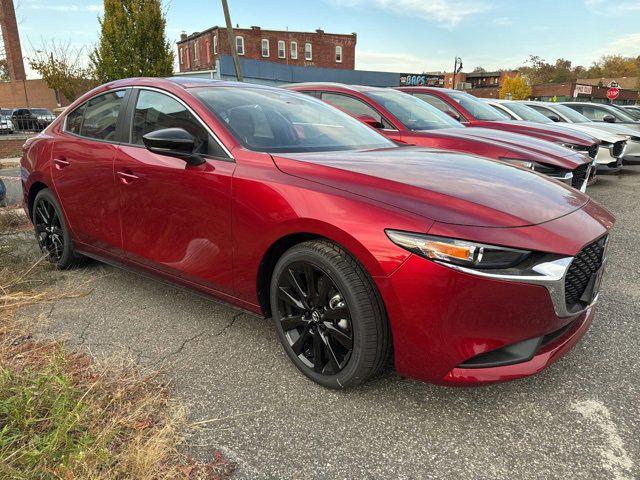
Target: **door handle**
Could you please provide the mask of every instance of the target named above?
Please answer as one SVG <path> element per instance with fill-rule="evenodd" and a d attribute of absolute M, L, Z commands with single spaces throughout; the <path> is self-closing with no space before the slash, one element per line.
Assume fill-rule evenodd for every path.
<path fill-rule="evenodd" d="M 132 173 L 132 172 L 128 170 L 126 171 L 118 171 L 117 173 L 120 178 L 121 183 L 127 185 L 139 179 L 139 177 Z"/>
<path fill-rule="evenodd" d="M 65 157 L 61 157 L 59 158 L 54 158 L 54 164 L 56 168 L 56 169 L 60 170 L 70 165 L 70 163 Z"/>

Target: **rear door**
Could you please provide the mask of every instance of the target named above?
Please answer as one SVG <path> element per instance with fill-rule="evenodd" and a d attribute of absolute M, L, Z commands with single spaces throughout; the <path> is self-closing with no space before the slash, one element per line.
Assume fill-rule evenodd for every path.
<path fill-rule="evenodd" d="M 118 211 L 119 206 L 113 171 L 113 165 L 118 140 L 117 135 L 129 89 L 121 89 L 100 94 L 92 98 L 77 108 L 66 117 L 62 133 L 55 138 L 52 155 L 52 176 L 56 194 L 60 200 L 69 225 L 77 241 L 108 251 L 118 250 L 121 245 L 120 229 Z"/>
<path fill-rule="evenodd" d="M 223 292 L 232 292 L 231 189 L 235 164 L 229 153 L 217 140 L 211 131 L 189 108 L 183 101 L 167 92 L 153 89 L 140 88 L 134 90 L 127 117 L 126 141 L 118 149 L 115 165 L 124 250 L 131 260 L 159 271 Z M 206 159 L 202 165 L 192 166 L 181 159 L 151 152 L 144 147 L 142 136 L 157 129 L 184 128 L 195 137 L 198 152 Z"/>

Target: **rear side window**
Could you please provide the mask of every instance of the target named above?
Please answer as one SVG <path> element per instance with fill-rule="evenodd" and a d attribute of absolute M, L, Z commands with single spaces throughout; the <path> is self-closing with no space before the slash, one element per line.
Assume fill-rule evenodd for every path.
<path fill-rule="evenodd" d="M 69 114 L 66 119 L 66 124 L 65 131 L 78 135 L 80 135 L 85 105 L 82 105 Z"/>
<path fill-rule="evenodd" d="M 154 131 L 167 128 L 181 128 L 193 135 L 195 142 L 195 152 L 218 157 L 228 157 L 223 149 L 209 134 L 203 125 L 180 102 L 169 96 L 158 92 L 147 90 L 140 90 L 138 96 L 134 113 L 131 134 L 131 143 L 143 146 L 143 136 Z"/>
<path fill-rule="evenodd" d="M 384 125 L 384 128 L 389 129 L 395 129 L 382 116 L 382 115 L 361 100 L 347 95 L 326 92 L 322 92 L 321 96 L 322 100 L 343 110 L 355 116 L 362 116 L 367 115 Z"/>
<path fill-rule="evenodd" d="M 125 90 L 120 90 L 103 94 L 93 98 L 86 102 L 84 108 L 82 124 L 80 128 L 80 135 L 85 137 L 102 140 L 116 140 L 116 127 L 119 114 L 123 106 L 123 101 L 125 94 Z"/>

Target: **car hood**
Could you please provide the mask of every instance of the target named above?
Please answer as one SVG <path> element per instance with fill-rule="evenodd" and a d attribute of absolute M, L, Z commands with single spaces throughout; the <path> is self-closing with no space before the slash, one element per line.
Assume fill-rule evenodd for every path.
<path fill-rule="evenodd" d="M 312 153 L 272 154 L 275 164 L 284 173 L 349 192 L 384 203 L 439 222 L 463 225 L 491 227 L 519 227 L 543 223 L 568 214 L 584 206 L 589 198 L 578 191 L 538 174 L 500 162 L 456 152 L 415 147 L 399 147 L 386 149 Z"/>
<path fill-rule="evenodd" d="M 597 125 L 570 123 L 563 123 L 564 128 L 570 129 L 582 132 L 587 134 L 603 142 L 614 143 L 620 141 L 628 140 L 628 136 L 626 136 L 602 129 L 597 127 Z"/>
<path fill-rule="evenodd" d="M 637 127 L 632 124 L 625 124 L 601 122 L 592 122 L 585 124 L 592 127 L 596 127 L 607 131 L 623 135 L 636 137 L 640 136 L 640 124 L 637 125 Z"/>
<path fill-rule="evenodd" d="M 490 142 L 495 145 L 499 145 L 505 149 L 504 156 L 509 158 L 534 160 L 544 164 L 549 164 L 563 168 L 573 170 L 583 164 L 592 161 L 589 157 L 580 153 L 547 140 L 507 131 L 476 127 L 468 127 L 464 129 L 454 129 L 438 130 L 433 133 L 450 136 L 455 135 L 462 139 L 471 137 L 479 141 Z"/>
<path fill-rule="evenodd" d="M 474 121 L 473 124 L 475 126 L 508 131 L 544 138 L 549 140 L 561 143 L 570 143 L 587 147 L 599 142 L 596 139 L 589 135 L 557 125 L 541 124 L 530 122 L 513 120 L 515 121 Z"/>

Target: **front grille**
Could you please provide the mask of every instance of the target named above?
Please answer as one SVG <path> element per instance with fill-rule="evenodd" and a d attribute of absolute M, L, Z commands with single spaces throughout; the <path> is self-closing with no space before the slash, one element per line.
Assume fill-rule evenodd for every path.
<path fill-rule="evenodd" d="M 594 144 L 589 147 L 588 148 L 588 153 L 589 157 L 593 159 L 596 158 L 599 146 L 596 144 Z"/>
<path fill-rule="evenodd" d="M 583 248 L 576 256 L 572 262 L 567 272 L 565 279 L 565 299 L 568 311 L 573 310 L 576 306 L 581 304 L 580 299 L 584 293 L 591 279 L 592 275 L 598 271 L 602 265 L 607 236 L 604 236 Z"/>
<path fill-rule="evenodd" d="M 622 155 L 625 145 L 626 141 L 618 141 L 613 144 L 611 151 L 612 156 L 616 158 L 620 157 Z"/>
<path fill-rule="evenodd" d="M 572 186 L 577 189 L 580 189 L 583 185 L 588 173 L 589 165 L 591 164 L 587 163 L 578 167 L 573 171 Z"/>

